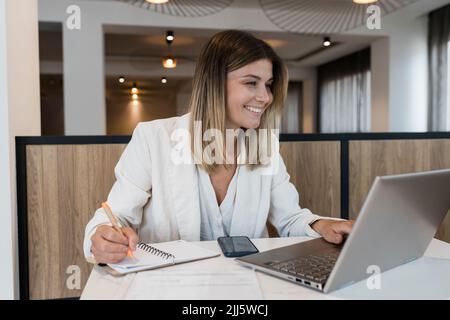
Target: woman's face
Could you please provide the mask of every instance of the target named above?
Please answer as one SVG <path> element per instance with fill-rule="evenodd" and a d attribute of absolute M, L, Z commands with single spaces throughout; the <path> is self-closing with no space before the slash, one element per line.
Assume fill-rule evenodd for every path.
<path fill-rule="evenodd" d="M 261 116 L 273 100 L 273 96 L 270 87 L 272 83 L 272 62 L 267 59 L 262 59 L 251 63 L 239 69 L 229 72 L 227 78 L 227 107 L 225 128 L 230 129 L 244 128 L 249 129 L 259 127 Z"/>

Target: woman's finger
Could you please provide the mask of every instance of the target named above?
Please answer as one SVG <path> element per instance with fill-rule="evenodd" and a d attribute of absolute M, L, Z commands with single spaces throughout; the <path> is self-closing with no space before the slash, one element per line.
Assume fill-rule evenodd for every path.
<path fill-rule="evenodd" d="M 131 228 L 127 227 L 123 228 L 122 229 L 122 230 L 126 237 L 128 238 L 129 244 L 132 250 L 136 250 L 136 246 L 138 242 L 138 236 L 135 231 Z"/>
<path fill-rule="evenodd" d="M 353 223 L 352 221 L 345 221 L 343 222 L 338 222 L 333 224 L 332 227 L 333 231 L 339 234 L 348 234 L 350 233 L 352 229 Z"/>
<path fill-rule="evenodd" d="M 107 240 L 113 242 L 121 244 L 128 246 L 128 239 L 113 228 L 108 226 L 101 226 L 99 231 L 102 237 Z"/>
<path fill-rule="evenodd" d="M 325 240 L 331 243 L 336 244 L 340 244 L 342 241 L 342 236 L 340 234 L 336 233 L 335 232 L 331 230 L 331 232 L 328 232 L 324 238 L 325 238 Z"/>
<path fill-rule="evenodd" d="M 96 241 L 92 243 L 93 248 L 94 247 L 99 251 L 107 253 L 121 253 L 125 252 L 125 254 L 128 250 L 128 246 L 121 244 L 111 242 L 103 238 L 99 237 Z"/>
<path fill-rule="evenodd" d="M 93 246 L 91 250 L 94 256 L 97 263 L 117 263 L 121 261 L 127 256 L 126 252 L 124 253 L 109 253 L 101 251 L 94 247 Z"/>

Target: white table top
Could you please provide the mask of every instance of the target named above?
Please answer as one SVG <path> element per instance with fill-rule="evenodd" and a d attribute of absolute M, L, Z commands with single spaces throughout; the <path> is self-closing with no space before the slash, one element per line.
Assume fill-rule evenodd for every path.
<path fill-rule="evenodd" d="M 342 289 L 326 294 L 256 271 L 256 277 L 262 294 L 262 298 L 271 300 L 280 299 L 424 299 L 450 299 L 450 244 L 433 239 L 423 258 L 385 272 L 381 274 L 381 289 L 370 290 L 364 280 Z M 136 292 L 133 296 L 128 295 L 130 286 L 132 286 L 137 273 L 130 274 L 120 277 L 115 277 L 107 273 L 100 267 L 94 267 L 82 294 L 81 299 L 119 299 L 136 298 Z M 231 258 L 227 258 L 222 255 L 214 258 L 164 268 L 164 272 L 176 273 L 185 270 L 197 270 L 237 268 L 249 269 L 242 267 Z M 261 252 L 311 239 L 306 237 L 293 237 L 291 238 L 276 238 L 256 239 L 252 240 Z M 195 242 L 201 246 L 217 252 L 221 252 L 216 241 Z M 155 295 L 140 294 L 139 299 L 153 298 Z M 181 299 L 193 299 L 191 294 Z M 235 299 L 232 293 L 228 299 Z M 149 289 L 152 283 L 148 283 Z"/>

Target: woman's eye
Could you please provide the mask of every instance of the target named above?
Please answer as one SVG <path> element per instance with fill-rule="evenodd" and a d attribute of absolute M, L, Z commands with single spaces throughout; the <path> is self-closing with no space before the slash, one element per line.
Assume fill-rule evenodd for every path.
<path fill-rule="evenodd" d="M 256 82 L 248 82 L 247 85 L 256 86 Z"/>

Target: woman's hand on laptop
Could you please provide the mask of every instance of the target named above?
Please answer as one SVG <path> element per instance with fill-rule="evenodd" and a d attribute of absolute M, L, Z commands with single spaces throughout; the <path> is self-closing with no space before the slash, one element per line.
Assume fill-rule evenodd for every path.
<path fill-rule="evenodd" d="M 322 235 L 325 240 L 331 243 L 338 244 L 342 243 L 344 237 L 350 233 L 352 229 L 353 225 L 355 221 L 353 220 L 339 221 L 327 219 L 320 219 L 311 224 L 311 228 L 321 235 Z"/>

